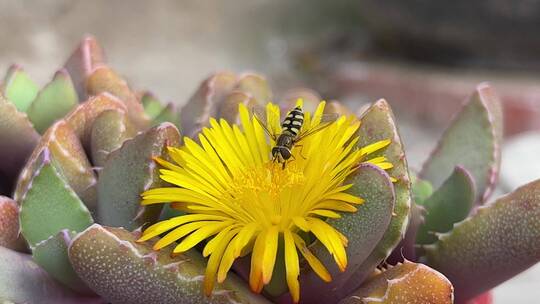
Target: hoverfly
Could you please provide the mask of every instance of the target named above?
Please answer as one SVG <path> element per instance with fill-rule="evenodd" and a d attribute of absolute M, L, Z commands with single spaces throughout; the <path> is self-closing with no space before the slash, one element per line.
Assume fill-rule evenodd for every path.
<path fill-rule="evenodd" d="M 253 108 L 253 115 L 271 139 L 275 142 L 275 146 L 271 149 L 272 157 L 272 161 L 282 164 L 282 168 L 284 169 L 287 162 L 293 156 L 292 153 L 292 148 L 305 138 L 318 132 L 331 125 L 337 118 L 339 114 L 324 114 L 321 118 L 320 124 L 318 126 L 311 129 L 302 128 L 304 124 L 304 113 L 301 106 L 297 106 L 289 111 L 281 124 L 281 131 L 279 134 L 271 131 L 264 121 L 266 121 L 261 114 L 265 112 L 258 108 Z"/>

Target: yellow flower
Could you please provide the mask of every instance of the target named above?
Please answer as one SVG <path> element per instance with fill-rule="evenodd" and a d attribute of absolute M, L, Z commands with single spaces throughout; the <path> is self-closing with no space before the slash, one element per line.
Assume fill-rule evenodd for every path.
<path fill-rule="evenodd" d="M 292 148 L 292 156 L 284 168 L 271 160 L 271 150 L 275 143 L 268 139 L 259 121 L 251 116 L 244 105 L 239 108 L 242 127 L 211 119 L 209 128 L 205 128 L 199 136 L 199 143 L 185 137 L 185 144 L 180 148 L 169 147 L 169 154 L 174 163 L 156 159 L 165 169 L 160 169 L 161 179 L 177 186 L 152 189 L 142 193 L 143 205 L 166 202 L 172 202 L 171 207 L 188 213 L 154 224 L 146 229 L 139 241 L 145 241 L 167 232 L 153 247 L 157 250 L 178 241 L 173 253 L 181 253 L 208 239 L 202 253 L 205 257 L 209 257 L 204 282 L 204 290 L 207 295 L 211 294 L 215 280 L 223 282 L 235 259 L 251 253 L 251 265 L 249 283 L 252 290 L 258 293 L 270 282 L 276 259 L 279 240 L 283 242 L 287 284 L 294 301 L 299 302 L 299 252 L 323 281 L 331 281 L 330 273 L 310 251 L 300 232 L 308 232 L 322 243 L 331 254 L 342 272 L 347 266 L 346 237 L 326 222 L 325 218 L 340 218 L 340 212 L 355 212 L 363 199 L 345 192 L 353 185 L 343 183 L 361 162 L 371 162 L 386 170 L 392 166 L 383 156 L 367 160 L 367 155 L 387 146 L 391 141 L 384 140 L 359 149 L 357 133 L 360 123 L 356 118 L 341 117 L 329 126 L 307 137 Z M 275 105 L 267 104 L 267 126 L 273 130 L 280 130 L 279 108 Z M 305 112 L 303 128 L 311 129 L 319 125 L 325 105 L 322 101 L 313 116 Z"/>

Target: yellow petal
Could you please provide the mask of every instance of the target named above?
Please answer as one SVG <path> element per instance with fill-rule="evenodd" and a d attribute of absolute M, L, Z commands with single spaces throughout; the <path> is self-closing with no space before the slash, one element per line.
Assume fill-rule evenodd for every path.
<path fill-rule="evenodd" d="M 273 269 L 274 269 L 278 246 L 278 239 L 279 231 L 277 226 L 271 226 L 268 230 L 265 239 L 264 257 L 263 259 L 262 270 L 263 282 L 265 285 L 269 283 L 272 277 Z"/>
<path fill-rule="evenodd" d="M 171 219 L 156 223 L 144 230 L 142 237 L 138 241 L 142 242 L 150 239 L 171 229 L 189 222 L 200 221 L 204 220 L 207 221 L 211 220 L 220 221 L 227 220 L 228 218 L 221 216 L 202 214 L 189 214 L 176 217 L 171 218 Z"/>
<path fill-rule="evenodd" d="M 261 293 L 263 286 L 263 273 L 262 275 L 263 267 L 264 256 L 265 244 L 265 238 L 268 231 L 262 231 L 257 237 L 255 242 L 253 251 L 251 257 L 251 264 L 249 280 L 249 284 L 252 291 L 256 293 Z"/>
<path fill-rule="evenodd" d="M 344 271 L 347 265 L 347 257 L 346 252 L 340 237 L 336 232 L 334 228 L 329 225 L 325 222 L 317 218 L 309 218 L 308 222 L 314 235 L 316 236 L 332 255 L 335 261 L 341 271 Z"/>
<path fill-rule="evenodd" d="M 314 271 L 322 280 L 329 283 L 332 279 L 331 275 L 321 262 L 313 255 L 306 245 L 304 240 L 299 236 L 297 234 L 293 234 L 293 237 L 295 244 L 299 250 L 310 266 Z"/>
<path fill-rule="evenodd" d="M 341 215 L 335 212 L 330 210 L 320 209 L 315 209 L 310 211 L 309 210 L 308 214 L 312 214 L 321 216 L 329 218 L 341 218 Z"/>
<path fill-rule="evenodd" d="M 192 233 L 184 239 L 174 248 L 173 253 L 181 253 L 186 251 L 190 249 L 205 239 L 217 233 L 226 226 L 229 226 L 233 223 L 230 221 L 226 222 L 217 222 L 213 224 L 210 224 L 200 228 Z"/>
<path fill-rule="evenodd" d="M 383 148 L 388 146 L 391 142 L 390 138 L 385 140 L 382 140 L 363 147 L 360 150 L 362 155 L 367 155 L 379 150 Z"/>
<path fill-rule="evenodd" d="M 154 244 L 153 249 L 156 250 L 160 249 L 168 245 L 185 236 L 195 230 L 212 223 L 214 223 L 210 221 L 199 221 L 195 222 L 192 222 L 181 226 L 173 230 L 167 234 L 157 242 Z"/>
<path fill-rule="evenodd" d="M 224 252 L 230 241 L 238 231 L 228 231 L 226 234 L 217 245 L 215 249 L 210 256 L 208 261 L 203 284 L 204 286 L 204 291 L 207 296 L 210 296 L 215 282 L 218 267 L 222 259 Z"/>
<path fill-rule="evenodd" d="M 289 289 L 294 303 L 298 303 L 300 296 L 300 287 L 298 279 L 299 273 L 299 261 L 297 252 L 296 248 L 292 234 L 289 230 L 285 230 L 284 233 L 285 264 L 286 268 L 286 278 Z"/>

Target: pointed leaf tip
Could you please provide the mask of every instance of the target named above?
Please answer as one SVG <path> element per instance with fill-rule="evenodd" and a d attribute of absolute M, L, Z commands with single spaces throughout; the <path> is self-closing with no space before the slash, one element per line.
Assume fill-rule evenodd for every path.
<path fill-rule="evenodd" d="M 462 166 L 470 172 L 477 186 L 476 201 L 483 203 L 488 197 L 497 181 L 500 167 L 500 152 L 502 141 L 502 111 L 500 102 L 494 90 L 488 84 L 484 83 L 479 85 L 474 93 L 446 130 L 429 159 L 425 163 L 419 176 L 431 182 L 435 188 L 439 187 L 448 176 L 454 167 L 458 165 Z"/>
<path fill-rule="evenodd" d="M 429 265 L 445 274 L 453 283 L 456 289 L 456 301 L 462 301 L 467 300 L 492 288 L 539 262 L 540 256 L 540 179 L 521 187 L 509 194 L 498 199 L 494 202 L 478 208 L 474 214 L 467 219 L 459 223 L 449 232 L 440 236 L 439 241 L 432 245 L 426 246 L 426 260 Z"/>
<path fill-rule="evenodd" d="M 470 174 L 467 170 L 457 165 L 450 177 L 426 200 L 421 204 L 426 210 L 424 223 L 420 225 L 416 240 L 418 244 L 429 244 L 438 240 L 434 233 L 444 233 L 450 231 L 455 223 L 462 221 L 467 217 L 474 204 L 476 192 L 474 182 Z"/>

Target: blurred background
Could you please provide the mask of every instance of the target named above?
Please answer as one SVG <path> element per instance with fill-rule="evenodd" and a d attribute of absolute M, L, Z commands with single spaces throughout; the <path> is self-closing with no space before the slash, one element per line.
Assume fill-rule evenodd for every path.
<path fill-rule="evenodd" d="M 411 167 L 417 170 L 454 113 L 479 82 L 489 81 L 499 94 L 504 104 L 506 141 L 503 150 L 501 183 L 497 194 L 505 193 L 524 183 L 540 177 L 540 26 L 540 1 L 512 1 L 488 0 L 443 2 L 414 0 L 409 1 L 345 0 L 324 1 L 276 0 L 254 0 L 110 1 L 96 0 L 14 1 L 0 0 L 0 68 L 5 70 L 13 63 L 18 63 L 40 84 L 47 83 L 85 34 L 93 34 L 105 49 L 109 65 L 125 76 L 135 89 L 149 89 L 162 100 L 184 104 L 202 80 L 213 72 L 221 70 L 242 71 L 256 71 L 266 75 L 277 92 L 300 86 L 312 87 L 328 99 L 339 99 L 355 109 L 381 98 L 387 99 L 393 106 L 403 136 Z M 495 289 L 495 303 L 532 303 L 540 298 L 540 266 L 537 266 Z"/>

